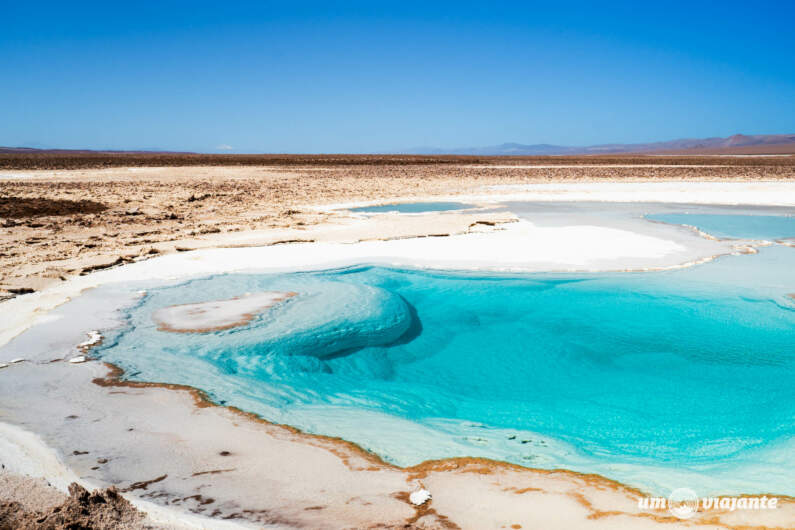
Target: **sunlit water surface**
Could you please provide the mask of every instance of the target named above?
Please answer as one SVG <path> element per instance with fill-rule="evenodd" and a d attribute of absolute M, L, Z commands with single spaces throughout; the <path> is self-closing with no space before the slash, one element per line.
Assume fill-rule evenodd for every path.
<path fill-rule="evenodd" d="M 774 239 L 795 238 L 795 214 L 790 216 L 782 215 L 750 215 L 726 214 L 675 213 L 662 213 L 658 214 L 646 215 L 647 219 L 673 224 L 693 226 L 704 232 L 719 238 L 744 239 Z"/>
<path fill-rule="evenodd" d="M 790 298 L 795 251 L 777 246 L 754 256 L 727 257 L 703 266 L 668 272 L 499 276 L 478 274 L 437 273 L 366 266 L 342 270 L 286 274 L 221 275 L 148 290 L 146 297 L 126 313 L 126 325 L 108 334 L 99 356 L 122 367 L 130 379 L 191 385 L 205 390 L 211 398 L 311 432 L 344 437 L 398 465 L 412 465 L 427 459 L 456 456 L 482 456 L 539 468 L 564 468 L 597 473 L 658 492 L 686 485 L 704 494 L 759 491 L 794 494 L 795 465 L 790 458 L 795 430 L 795 309 Z M 240 328 L 212 333 L 174 333 L 158 331 L 151 314 L 165 306 L 234 297 L 265 290 L 292 291 L 300 294 Z"/>

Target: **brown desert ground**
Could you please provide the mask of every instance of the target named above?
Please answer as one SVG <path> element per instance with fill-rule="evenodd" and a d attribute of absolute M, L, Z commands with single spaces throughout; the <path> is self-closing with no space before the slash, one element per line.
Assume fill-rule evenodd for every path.
<path fill-rule="evenodd" d="M 34 291 L 72 276 L 164 253 L 223 243 L 223 234 L 260 230 L 292 228 L 300 232 L 318 224 L 342 222 L 350 215 L 345 212 L 324 212 L 306 207 L 315 205 L 453 195 L 481 192 L 485 186 L 539 182 L 679 180 L 727 180 L 750 181 L 795 179 L 795 157 L 642 156 L 508 157 L 332 155 L 218 155 L 68 152 L 0 154 L 0 297 L 9 297 Z"/>

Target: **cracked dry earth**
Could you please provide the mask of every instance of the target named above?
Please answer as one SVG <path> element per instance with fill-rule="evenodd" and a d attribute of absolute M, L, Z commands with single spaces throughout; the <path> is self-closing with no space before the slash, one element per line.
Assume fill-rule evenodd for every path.
<path fill-rule="evenodd" d="M 72 276 L 191 247 L 179 243 L 213 234 L 268 229 L 292 228 L 300 230 L 348 216 L 345 212 L 324 213 L 306 207 L 319 204 L 483 192 L 484 186 L 542 181 L 713 178 L 749 180 L 795 178 L 795 157 L 790 161 L 761 161 L 751 165 L 747 159 L 738 159 L 737 166 L 726 166 L 726 159 L 716 159 L 714 167 L 679 167 L 672 165 L 657 167 L 580 167 L 540 168 L 441 164 L 345 165 L 300 167 L 291 166 L 125 167 L 116 168 L 26 171 L 21 177 L 12 171 L 0 172 L 0 300 L 38 290 Z"/>
<path fill-rule="evenodd" d="M 0 183 L 0 296 L 11 296 L 34 291 L 69 277 L 167 252 L 182 250 L 178 241 L 213 234 L 260 229 L 301 228 L 324 222 L 335 215 L 300 209 L 302 205 L 344 200 L 367 199 L 410 193 L 412 189 L 446 192 L 456 185 L 451 179 L 439 178 L 420 186 L 410 177 L 397 176 L 377 184 L 362 176 L 324 171 L 275 171 L 258 168 L 212 168 L 171 168 L 167 171 L 145 171 L 143 175 L 124 171 L 89 171 L 43 180 L 15 180 Z M 352 168 L 351 173 L 361 172 L 362 168 Z"/>

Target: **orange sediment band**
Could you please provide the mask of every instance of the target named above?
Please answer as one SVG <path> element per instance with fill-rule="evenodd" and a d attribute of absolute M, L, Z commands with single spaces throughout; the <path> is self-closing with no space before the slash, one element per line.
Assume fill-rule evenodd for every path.
<path fill-rule="evenodd" d="M 616 492 L 632 500 L 647 496 L 646 492 L 601 475 L 564 469 L 547 469 L 531 468 L 512 463 L 480 457 L 455 457 L 426 461 L 404 468 L 385 461 L 379 456 L 350 441 L 341 438 L 304 432 L 292 426 L 271 422 L 254 413 L 248 412 L 233 406 L 220 405 L 212 401 L 204 391 L 191 386 L 179 384 L 130 381 L 122 379 L 124 372 L 120 367 L 108 362 L 102 362 L 109 370 L 107 376 L 93 379 L 93 383 L 103 387 L 162 388 L 187 392 L 191 395 L 197 408 L 220 407 L 246 419 L 268 426 L 271 435 L 282 436 L 326 450 L 339 457 L 345 466 L 354 471 L 376 471 L 389 469 L 407 472 L 407 482 L 423 479 L 434 473 L 467 473 L 490 475 L 505 472 L 511 472 L 573 479 L 585 486 Z M 559 493 L 572 499 L 589 511 L 588 519 L 599 519 L 612 516 L 639 517 L 661 523 L 683 523 L 682 519 L 660 513 L 613 510 L 607 511 L 598 509 L 582 493 L 570 491 Z M 760 525 L 731 525 L 720 520 L 720 516 L 732 513 L 728 510 L 712 510 L 709 515 L 688 520 L 686 524 L 699 526 L 710 525 L 731 530 L 763 530 L 769 528 L 783 528 L 779 525 L 771 527 Z M 408 502 L 408 493 L 404 493 L 405 501 L 416 510 L 412 523 L 426 515 L 433 515 L 444 528 L 453 529 L 460 528 L 454 522 L 430 508 L 430 502 L 417 507 Z M 553 493 L 537 487 L 509 488 L 503 490 L 519 495 L 527 493 Z M 795 503 L 795 497 L 787 495 L 766 494 L 779 500 L 779 506 Z M 735 497 L 740 498 L 759 497 L 763 494 L 741 494 L 737 495 L 714 495 L 714 497 Z M 364 465 L 354 464 L 353 459 L 363 460 Z"/>

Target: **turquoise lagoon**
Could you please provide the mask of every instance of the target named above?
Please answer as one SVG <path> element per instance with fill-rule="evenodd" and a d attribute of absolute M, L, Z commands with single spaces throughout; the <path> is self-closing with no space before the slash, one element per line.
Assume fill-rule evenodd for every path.
<path fill-rule="evenodd" d="M 777 215 L 748 215 L 704 213 L 662 213 L 645 216 L 648 219 L 673 224 L 693 226 L 706 233 L 722 239 L 776 239 L 795 238 L 795 216 Z"/>
<path fill-rule="evenodd" d="M 124 313 L 124 325 L 108 332 L 98 356 L 123 368 L 128 379 L 185 384 L 201 388 L 213 399 L 310 432 L 343 437 L 402 467 L 438 457 L 481 456 L 537 468 L 562 468 L 597 473 L 662 494 L 686 485 L 703 494 L 754 492 L 795 494 L 793 452 L 795 421 L 795 307 L 785 293 L 793 292 L 793 250 L 782 246 L 763 249 L 759 255 L 726 257 L 705 265 L 676 271 L 635 273 L 497 275 L 393 269 L 368 265 L 337 270 L 283 274 L 228 274 L 149 288 L 145 297 Z M 158 331 L 151 314 L 165 306 L 234 297 L 267 289 L 300 293 L 241 328 L 209 333 L 173 333 Z"/>

